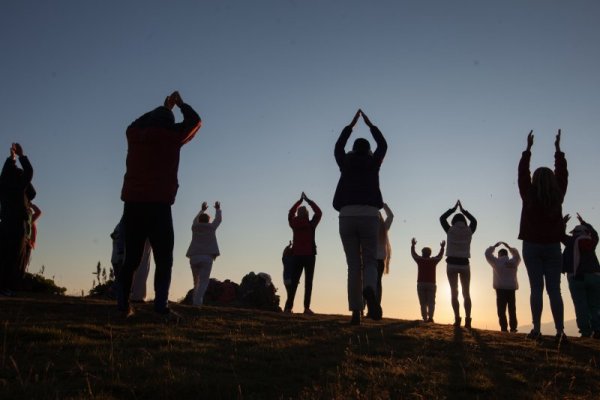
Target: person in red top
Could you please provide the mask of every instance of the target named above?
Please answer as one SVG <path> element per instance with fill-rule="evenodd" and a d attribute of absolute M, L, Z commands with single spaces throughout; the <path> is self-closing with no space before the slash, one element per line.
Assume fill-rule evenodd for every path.
<path fill-rule="evenodd" d="M 304 314 L 310 315 L 314 314 L 310 307 L 312 290 L 312 286 L 316 257 L 315 230 L 320 221 L 322 216 L 322 212 L 315 202 L 310 199 L 302 192 L 300 199 L 289 209 L 288 218 L 289 224 L 293 231 L 293 242 L 291 251 L 293 258 L 294 272 L 288 288 L 288 297 L 285 305 L 284 312 L 292 313 L 295 294 L 303 268 L 305 275 Z M 301 205 L 305 200 L 312 209 L 314 214 L 311 220 L 309 218 L 309 213 L 306 207 Z"/>
<path fill-rule="evenodd" d="M 411 242 L 411 255 L 417 264 L 418 268 L 417 289 L 423 321 L 434 323 L 433 319 L 435 308 L 436 282 L 436 267 L 443 257 L 446 241 L 440 242 L 440 250 L 436 257 L 431 257 L 431 249 L 427 247 L 422 248 L 422 257 L 416 253 L 415 248 L 417 242 L 414 237 Z"/>
<path fill-rule="evenodd" d="M 155 291 L 154 310 L 159 313 L 169 315 L 168 299 L 173 259 L 174 236 L 171 207 L 175 200 L 178 184 L 177 176 L 181 147 L 193 138 L 201 125 L 200 117 L 190 106 L 184 103 L 179 93 L 175 91 L 166 98 L 163 105 L 145 114 L 132 123 L 127 129 L 128 150 L 126 163 L 127 169 L 125 174 L 121 197 L 124 202 L 123 220 L 125 233 L 125 258 L 119 276 L 118 310 L 126 316 L 134 314 L 129 301 L 134 272 L 140 263 L 146 240 L 150 241 L 156 265 L 154 284 Z M 172 110 L 174 106 L 178 107 L 183 115 L 183 121 L 176 124 Z"/>

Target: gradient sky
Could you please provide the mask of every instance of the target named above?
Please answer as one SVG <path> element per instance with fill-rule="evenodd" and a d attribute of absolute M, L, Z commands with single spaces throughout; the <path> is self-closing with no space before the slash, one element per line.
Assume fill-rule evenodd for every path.
<path fill-rule="evenodd" d="M 407 319 L 419 319 L 415 265 L 410 256 L 410 238 L 435 249 L 445 236 L 437 218 L 459 198 L 480 221 L 472 245 L 473 325 L 497 330 L 492 274 L 482 254 L 487 246 L 501 239 L 521 249 L 517 239 L 520 203 L 516 182 L 518 161 L 530 129 L 535 131 L 532 167 L 553 164 L 553 141 L 558 127 L 563 129 L 563 148 L 569 161 L 570 182 L 564 206 L 565 213 L 580 212 L 590 223 L 600 226 L 598 178 L 600 142 L 600 55 L 599 2 L 587 1 L 510 0 L 499 2 L 465 1 L 177 1 L 52 1 L 6 0 L 0 4 L 1 147 L 8 153 L 11 142 L 21 142 L 35 169 L 36 202 L 44 213 L 38 224 L 38 245 L 29 268 L 35 273 L 41 266 L 73 295 L 91 289 L 95 264 L 110 265 L 111 243 L 109 235 L 122 213 L 120 193 L 125 166 L 127 124 L 159 104 L 174 89 L 203 117 L 203 126 L 194 140 L 182 149 L 179 176 L 180 189 L 173 210 L 176 239 L 171 300 L 180 299 L 193 284 L 185 252 L 191 238 L 190 224 L 202 201 L 222 201 L 223 223 L 217 232 L 222 255 L 214 264 L 212 277 L 239 281 L 250 270 L 270 273 L 285 300 L 280 253 L 291 236 L 286 217 L 288 209 L 304 190 L 325 212 L 317 233 L 318 252 L 313 294 L 313 310 L 324 313 L 347 313 L 345 259 L 338 233 L 337 214 L 331 204 L 339 174 L 332 151 L 339 133 L 359 107 L 380 127 L 390 146 L 381 171 L 381 192 L 397 217 L 390 231 L 393 254 L 390 274 L 384 277 L 383 315 Z M 453 320 L 444 263 L 439 264 L 436 321 L 447 324 Z M 521 264 L 517 304 L 520 325 L 531 323 L 527 274 Z M 565 319 L 575 318 L 568 288 L 564 278 Z M 371 135 L 361 121 L 350 139 Z M 542 321 L 551 320 L 547 296 Z M 300 312 L 303 287 L 297 293 L 296 308 Z"/>

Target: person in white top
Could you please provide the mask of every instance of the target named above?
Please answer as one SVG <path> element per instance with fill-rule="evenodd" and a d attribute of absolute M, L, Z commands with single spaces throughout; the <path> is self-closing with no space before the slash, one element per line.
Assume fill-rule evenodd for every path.
<path fill-rule="evenodd" d="M 190 260 L 190 264 L 193 276 L 194 285 L 193 300 L 193 305 L 199 306 L 203 304 L 204 299 L 204 295 L 208 287 L 213 262 L 220 254 L 216 236 L 216 230 L 219 226 L 222 220 L 220 202 L 216 201 L 214 205 L 215 210 L 215 218 L 211 223 L 209 215 L 205 213 L 208 208 L 206 201 L 202 203 L 201 212 L 194 218 L 192 226 L 192 239 L 186 255 Z"/>
<path fill-rule="evenodd" d="M 493 269 L 493 286 L 496 291 L 497 297 L 497 310 L 501 331 L 507 332 L 510 325 L 510 332 L 517 332 L 517 325 L 515 293 L 518 288 L 517 270 L 521 260 L 520 254 L 516 248 L 510 247 L 506 242 L 499 242 L 494 245 L 487 248 L 485 252 L 486 259 Z M 498 250 L 497 256 L 494 255 L 495 249 L 501 246 L 506 247 Z M 508 306 L 509 322 L 507 322 L 506 311 Z"/>

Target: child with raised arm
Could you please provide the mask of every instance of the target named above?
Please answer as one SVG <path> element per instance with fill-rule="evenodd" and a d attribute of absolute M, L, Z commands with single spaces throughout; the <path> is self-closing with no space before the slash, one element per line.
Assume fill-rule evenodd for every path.
<path fill-rule="evenodd" d="M 431 257 L 432 250 L 428 247 L 423 247 L 421 256 L 418 255 L 415 248 L 417 242 L 414 237 L 411 242 L 411 254 L 417 265 L 418 269 L 417 290 L 421 311 L 423 321 L 433 323 L 434 319 L 436 288 L 436 266 L 442 259 L 446 242 L 442 241 L 440 244 L 440 251 L 435 257 Z"/>
<path fill-rule="evenodd" d="M 515 293 L 518 288 L 517 271 L 518 266 L 521 260 L 518 250 L 509 246 L 504 242 L 499 242 L 486 249 L 485 254 L 486 259 L 493 269 L 493 287 L 496 291 L 497 305 L 497 310 L 501 332 L 507 332 L 510 325 L 510 332 L 517 332 L 518 321 L 517 323 Z M 498 250 L 497 256 L 494 255 L 495 249 L 500 246 L 506 247 Z M 507 306 L 508 308 L 509 319 L 507 322 L 506 313 Z"/>
<path fill-rule="evenodd" d="M 599 237 L 597 231 L 577 213 L 579 224 L 571 231 L 571 235 L 564 235 L 562 242 L 565 246 L 563 254 L 563 272 L 567 273 L 567 279 L 576 314 L 576 322 L 582 337 L 592 337 L 600 340 L 600 265 L 596 253 Z M 564 217 L 565 225 L 570 218 L 568 214 Z"/>
<path fill-rule="evenodd" d="M 458 282 L 460 278 L 461 288 L 464 302 L 465 316 L 465 328 L 470 329 L 471 325 L 470 271 L 470 247 L 472 236 L 476 229 L 477 225 L 477 220 L 466 210 L 462 206 L 459 199 L 454 207 L 445 212 L 440 218 L 440 222 L 444 230 L 447 234 L 447 247 L 446 251 L 447 275 L 451 290 L 451 302 L 455 317 L 454 327 L 461 326 L 460 308 L 458 297 Z M 447 220 L 458 209 L 460 212 L 453 216 L 450 226 Z M 469 222 L 467 226 L 467 218 Z"/>
<path fill-rule="evenodd" d="M 205 213 L 208 208 L 206 201 L 202 203 L 201 210 L 198 215 L 194 218 L 192 226 L 192 239 L 186 255 L 190 260 L 190 264 L 193 276 L 194 285 L 193 300 L 193 305 L 198 306 L 203 305 L 203 299 L 209 283 L 213 262 L 220 254 L 216 236 L 216 230 L 222 222 L 222 216 L 220 202 L 216 201 L 214 205 L 215 211 L 215 218 L 211 223 L 209 215 Z"/>

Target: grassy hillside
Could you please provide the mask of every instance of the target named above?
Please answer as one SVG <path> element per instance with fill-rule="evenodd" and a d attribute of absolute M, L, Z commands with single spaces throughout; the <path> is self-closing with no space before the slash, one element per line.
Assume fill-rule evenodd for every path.
<path fill-rule="evenodd" d="M 114 305 L 105 301 L 58 297 L 32 297 L 15 299 L 0 298 L 0 399 L 87 399 L 208 398 L 215 399 L 360 398 L 461 399 L 466 398 L 529 399 L 533 398 L 588 399 L 597 398 L 600 391 L 600 340 L 573 338 L 568 344 L 558 347 L 550 336 L 538 343 L 527 340 L 524 334 L 505 334 L 491 331 L 456 329 L 450 326 L 398 320 L 365 323 L 359 327 L 350 327 L 347 316 L 319 315 L 314 317 L 207 307 L 200 310 L 186 306 L 172 306 L 186 318 L 180 323 L 168 323 L 152 312 L 150 305 L 143 305 L 132 319 L 124 320 L 114 312 Z"/>

